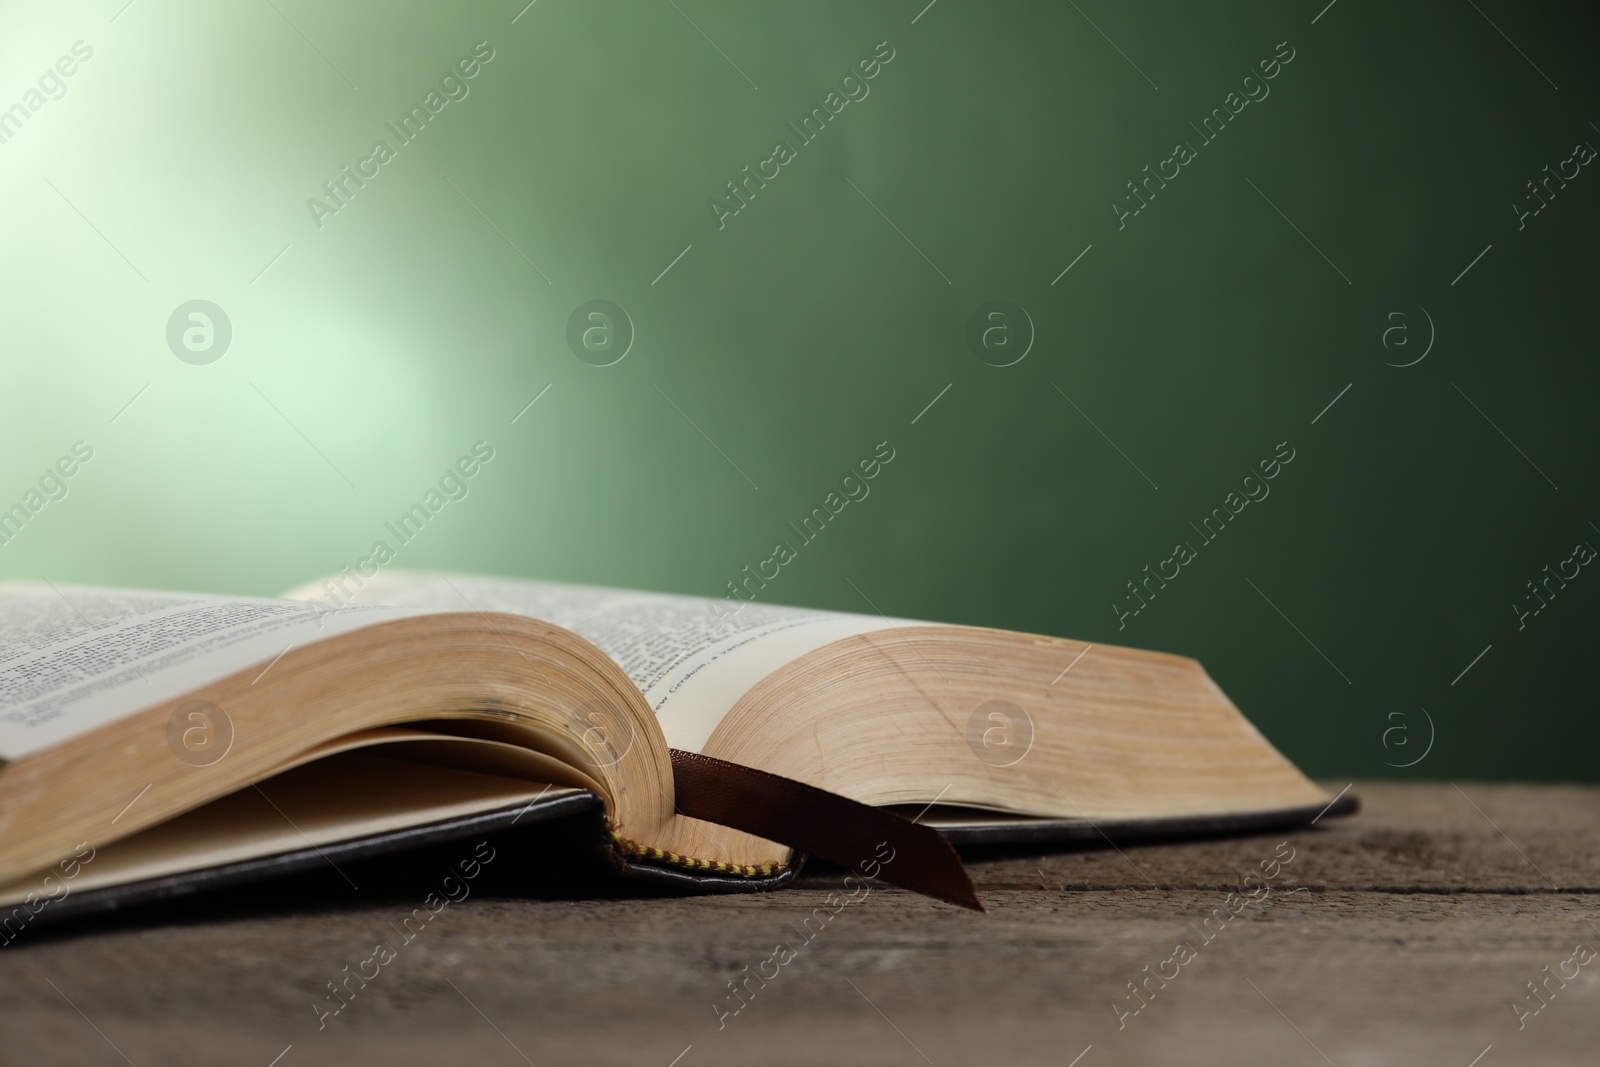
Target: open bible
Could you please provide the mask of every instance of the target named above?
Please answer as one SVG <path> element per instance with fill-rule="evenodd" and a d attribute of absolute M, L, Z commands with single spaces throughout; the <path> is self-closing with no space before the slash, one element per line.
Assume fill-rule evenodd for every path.
<path fill-rule="evenodd" d="M 787 881 L 798 863 L 794 847 L 736 827 L 743 802 L 687 803 L 684 774 L 729 763 L 917 818 L 953 842 L 1089 839 L 1288 826 L 1352 805 L 1325 794 L 1256 731 L 1193 659 L 1000 630 L 713 599 L 457 574 L 385 571 L 359 579 L 345 572 L 270 600 L 14 582 L 0 588 L 0 915 L 31 915 L 70 894 L 72 907 L 115 906 L 369 853 L 586 812 L 596 823 L 595 841 L 620 873 L 719 889 L 754 889 Z"/>

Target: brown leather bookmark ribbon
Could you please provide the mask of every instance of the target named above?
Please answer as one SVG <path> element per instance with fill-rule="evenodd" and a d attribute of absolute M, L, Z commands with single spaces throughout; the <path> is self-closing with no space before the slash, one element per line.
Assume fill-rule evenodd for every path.
<path fill-rule="evenodd" d="M 771 773 L 688 752 L 672 749 L 677 809 L 686 816 L 735 828 L 787 846 L 845 868 L 950 903 L 985 912 L 971 879 L 954 849 L 937 831 L 889 812 Z"/>

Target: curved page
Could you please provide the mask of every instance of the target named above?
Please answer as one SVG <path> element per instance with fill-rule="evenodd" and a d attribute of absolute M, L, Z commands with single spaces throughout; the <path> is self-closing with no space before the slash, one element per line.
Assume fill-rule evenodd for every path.
<path fill-rule="evenodd" d="M 159 702 L 173 698 L 257 663 L 268 663 L 290 648 L 384 621 L 420 614 L 410 609 L 365 607 L 329 612 L 295 601 L 9 582 L 0 584 L 0 759 L 12 761 Z"/>
<path fill-rule="evenodd" d="M 876 630 L 931 625 L 909 620 L 736 601 L 560 583 L 429 572 L 382 571 L 349 594 L 356 579 L 340 576 L 302 586 L 285 595 L 305 598 L 326 612 L 337 589 L 346 594 L 338 602 L 356 605 L 391 604 L 416 610 L 502 612 L 531 616 L 569 629 L 597 645 L 617 662 L 646 695 L 670 747 L 698 752 L 727 712 L 757 682 L 790 661 L 841 638 Z"/>

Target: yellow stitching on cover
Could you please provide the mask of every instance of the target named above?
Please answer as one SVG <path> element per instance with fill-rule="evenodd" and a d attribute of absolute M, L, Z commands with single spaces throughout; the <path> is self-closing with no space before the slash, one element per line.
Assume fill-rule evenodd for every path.
<path fill-rule="evenodd" d="M 770 876 L 779 871 L 786 869 L 786 865 L 768 862 L 758 865 L 738 865 L 668 852 L 659 848 L 644 846 L 623 837 L 614 830 L 610 830 L 614 842 L 624 854 L 632 858 L 651 860 L 695 870 L 707 870 L 750 878 Z"/>

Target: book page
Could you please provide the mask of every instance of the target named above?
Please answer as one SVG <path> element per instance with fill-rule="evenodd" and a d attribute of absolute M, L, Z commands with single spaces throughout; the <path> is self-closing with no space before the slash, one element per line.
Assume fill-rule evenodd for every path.
<path fill-rule="evenodd" d="M 14 582 L 0 584 L 0 759 L 13 760 L 217 680 L 254 664 L 266 665 L 291 647 L 415 612 L 391 608 L 363 608 L 328 614 L 302 602 Z"/>
<path fill-rule="evenodd" d="M 670 747 L 698 752 L 730 708 L 762 678 L 801 655 L 839 639 L 869 631 L 925 625 L 914 621 L 722 599 L 614 589 L 563 583 L 428 572 L 382 571 L 352 590 L 353 577 L 340 586 L 355 604 L 388 604 L 433 611 L 506 612 L 534 617 L 570 630 L 591 641 L 618 663 L 646 696 Z M 328 597 L 328 582 L 306 584 L 285 595 L 310 599 Z"/>

